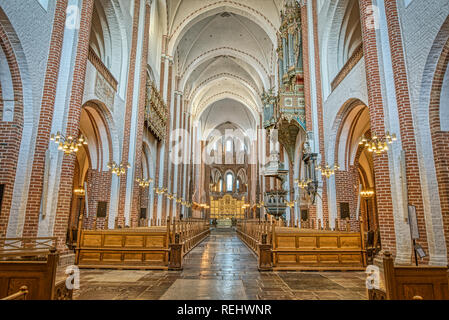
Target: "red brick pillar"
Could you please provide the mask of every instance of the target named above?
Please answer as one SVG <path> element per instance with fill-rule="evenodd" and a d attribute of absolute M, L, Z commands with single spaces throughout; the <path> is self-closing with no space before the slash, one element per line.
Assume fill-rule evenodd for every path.
<path fill-rule="evenodd" d="M 408 204 L 416 207 L 418 226 L 420 233 L 420 239 L 416 241 L 428 252 L 428 246 L 421 185 L 415 136 L 410 100 L 407 75 L 401 31 L 396 1 L 385 1 L 386 21 L 387 21 L 390 44 L 392 64 L 400 126 L 400 131 L 403 150 L 405 151 L 407 186 L 408 192 L 407 194 Z"/>
<path fill-rule="evenodd" d="M 363 44 L 366 70 L 370 116 L 371 128 L 372 132 L 379 134 L 385 133 L 384 112 L 380 76 L 376 35 L 376 30 L 370 26 L 371 17 L 369 8 L 373 5 L 371 0 L 359 0 L 360 6 Z M 374 168 L 376 187 L 377 200 L 380 234 L 381 232 L 382 249 L 396 254 L 396 243 L 390 181 L 389 170 L 388 153 L 380 155 L 374 155 Z"/>
<path fill-rule="evenodd" d="M 73 74 L 72 87 L 68 113 L 68 119 L 66 135 L 77 137 L 79 134 L 79 128 L 86 73 L 88 56 L 90 34 L 94 0 L 84 0 L 82 5 L 78 44 Z M 71 206 L 73 177 L 76 158 L 76 154 L 64 156 L 61 169 L 58 202 L 56 212 L 56 217 L 54 227 L 54 236 L 58 238 L 58 247 L 62 250 L 66 249 L 65 242 L 66 235 Z"/>
<path fill-rule="evenodd" d="M 52 124 L 57 84 L 57 76 L 59 72 L 66 18 L 67 0 L 58 0 L 56 3 L 55 14 L 51 39 L 45 79 L 39 121 L 37 131 L 35 149 L 26 209 L 26 213 L 23 237 L 34 237 L 37 235 L 39 215 L 43 189 L 44 174 L 46 151 L 48 149 L 50 137 L 50 132 Z"/>
<path fill-rule="evenodd" d="M 135 145 L 136 145 L 135 154 L 135 161 L 134 165 L 135 171 L 135 179 L 133 180 L 131 214 L 131 227 L 137 227 L 139 218 L 141 205 L 140 192 L 140 188 L 139 183 L 135 180 L 138 178 L 142 178 L 142 161 L 143 141 L 144 119 L 146 99 L 147 70 L 147 66 L 149 47 L 148 49 L 149 40 L 151 9 L 147 2 L 145 6 L 145 18 L 143 36 L 143 42 L 141 63 L 138 106 L 137 127 L 136 132 L 137 130 Z"/>
<path fill-rule="evenodd" d="M 126 101 L 126 106 L 124 128 L 123 146 L 121 162 L 127 163 L 129 158 L 129 150 L 131 126 L 134 90 L 135 74 L 137 50 L 138 30 L 139 26 L 140 8 L 140 0 L 134 0 L 134 10 L 132 32 L 132 40 L 129 65 Z M 127 186 L 127 175 L 132 173 L 132 169 L 129 169 L 126 175 L 120 176 L 119 193 L 118 220 L 118 226 L 124 227 L 125 223 L 125 206 Z"/>

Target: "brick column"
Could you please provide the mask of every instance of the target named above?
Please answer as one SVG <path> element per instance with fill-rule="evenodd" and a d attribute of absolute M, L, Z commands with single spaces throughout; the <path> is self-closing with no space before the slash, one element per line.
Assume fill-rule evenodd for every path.
<path fill-rule="evenodd" d="M 91 25 L 92 16 L 93 10 L 94 0 L 84 0 L 82 5 L 80 26 L 78 40 L 78 44 L 73 75 L 71 96 L 69 105 L 66 135 L 75 137 L 79 135 L 79 128 L 86 73 Z M 65 249 L 65 240 L 70 212 L 71 206 L 73 177 L 76 158 L 76 154 L 64 156 L 61 169 L 58 202 L 54 227 L 54 236 L 58 238 L 58 247 L 63 250 Z"/>
<path fill-rule="evenodd" d="M 137 124 L 136 137 L 135 146 L 136 144 L 134 169 L 136 179 L 133 179 L 131 213 L 131 226 L 135 228 L 138 224 L 141 206 L 140 191 L 139 183 L 135 180 L 138 178 L 142 178 L 142 162 L 143 140 L 145 105 L 146 104 L 147 64 L 149 48 L 149 40 L 151 9 L 147 2 L 145 6 L 145 24 L 143 34 L 143 38 L 142 57 L 140 75 Z"/>
<path fill-rule="evenodd" d="M 408 204 L 416 207 L 417 220 L 420 233 L 420 239 L 416 241 L 428 252 L 428 244 L 426 230 L 426 223 L 425 219 L 419 168 L 414 128 L 408 86 L 407 72 L 405 62 L 400 23 L 398 18 L 397 1 L 385 1 L 386 18 L 390 43 L 392 64 L 398 111 L 402 146 L 405 152 L 406 167 L 407 187 L 408 191 L 407 194 Z"/>
<path fill-rule="evenodd" d="M 36 142 L 27 203 L 23 236 L 28 237 L 33 237 L 37 235 L 38 222 L 43 189 L 44 172 L 46 153 L 49 143 L 51 126 L 53 118 L 53 109 L 55 101 L 57 82 L 57 76 L 59 72 L 66 17 L 67 0 L 58 0 L 56 4 L 55 13 L 52 32 L 45 79 L 38 126 L 37 131 Z"/>
<path fill-rule="evenodd" d="M 368 8 L 372 5 L 372 0 L 359 0 L 362 29 L 362 34 L 366 71 L 369 104 L 371 131 L 381 135 L 385 132 L 383 100 L 382 96 L 380 76 L 376 35 L 376 30 L 370 27 L 368 21 L 371 21 Z M 392 252 L 394 255 L 396 252 L 396 243 L 392 199 L 391 194 L 388 155 L 387 153 L 380 155 L 374 155 L 374 168 L 378 210 L 379 226 L 383 250 Z"/>
<path fill-rule="evenodd" d="M 122 153 L 121 162 L 127 163 L 129 158 L 129 149 L 131 126 L 132 113 L 134 89 L 135 75 L 137 48 L 138 32 L 140 12 L 140 0 L 134 0 L 134 8 L 132 32 L 132 40 L 129 65 L 126 101 L 125 121 L 124 125 L 123 148 Z M 118 226 L 124 227 L 125 221 L 125 206 L 127 186 L 127 180 L 126 175 L 120 177 L 119 192 L 118 221 Z M 132 174 L 132 170 L 128 170 L 126 174 Z"/>

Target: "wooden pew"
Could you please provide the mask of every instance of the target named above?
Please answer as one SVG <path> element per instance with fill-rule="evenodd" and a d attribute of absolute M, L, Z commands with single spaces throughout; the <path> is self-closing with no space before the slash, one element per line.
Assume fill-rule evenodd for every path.
<path fill-rule="evenodd" d="M 177 270 L 182 268 L 182 260 L 184 256 L 210 234 L 210 229 L 204 220 L 188 220 L 184 221 L 168 220 L 163 227 L 158 221 L 156 226 L 131 229 L 97 230 L 81 230 L 79 237 L 79 242 L 76 249 L 76 263 L 79 268 L 129 269 L 160 270 L 172 269 Z"/>
<path fill-rule="evenodd" d="M 364 270 L 366 265 L 364 246 L 360 232 L 351 232 L 316 230 L 302 230 L 291 228 L 275 228 L 272 252 L 273 252 L 273 270 Z"/>
<path fill-rule="evenodd" d="M 369 300 L 449 300 L 448 267 L 420 266 L 394 266 L 393 258 L 389 252 L 385 252 L 383 260 L 385 290 L 379 289 L 374 289 L 368 290 Z"/>
<path fill-rule="evenodd" d="M 237 227 L 237 233 L 241 240 L 259 256 L 259 270 L 263 271 L 278 270 L 290 270 L 294 271 L 307 270 L 364 270 L 366 265 L 366 253 L 364 247 L 364 243 L 363 234 L 358 232 L 334 231 L 323 230 L 305 229 L 294 227 L 288 227 L 276 226 L 274 223 L 254 221 L 240 221 Z"/>
<path fill-rule="evenodd" d="M 52 243 L 56 244 L 56 238 L 18 238 L 10 239 L 4 238 L 0 240 L 0 299 L 13 300 L 21 299 L 32 300 L 72 300 L 73 290 L 66 288 L 65 279 L 56 283 L 56 274 L 59 257 L 59 255 Z"/>

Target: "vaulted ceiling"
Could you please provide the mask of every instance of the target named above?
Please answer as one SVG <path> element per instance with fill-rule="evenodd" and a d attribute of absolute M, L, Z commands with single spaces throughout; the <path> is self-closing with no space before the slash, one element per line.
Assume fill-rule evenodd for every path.
<path fill-rule="evenodd" d="M 178 90 L 184 93 L 184 97 L 188 102 L 189 111 L 196 120 L 200 121 L 202 130 L 210 130 L 228 121 L 243 129 L 255 129 L 260 121 L 260 113 L 262 106 L 261 93 L 276 85 L 276 33 L 279 27 L 283 0 L 166 0 L 167 13 L 168 55 L 173 57 L 178 80 Z"/>

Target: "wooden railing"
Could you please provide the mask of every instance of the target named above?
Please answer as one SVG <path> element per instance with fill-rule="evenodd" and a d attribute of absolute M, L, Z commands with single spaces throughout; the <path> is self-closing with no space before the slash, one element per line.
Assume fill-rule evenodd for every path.
<path fill-rule="evenodd" d="M 158 226 L 107 230 L 82 230 L 79 237 L 79 242 L 76 249 L 76 262 L 80 268 L 156 269 L 181 269 L 183 257 L 210 234 L 209 224 L 204 220 L 178 220 L 170 219 Z"/>
<path fill-rule="evenodd" d="M 39 254 L 47 255 L 51 250 L 56 250 L 57 242 L 57 237 L 40 237 L 38 238 L 0 238 L 0 256 L 2 257 L 11 256 L 9 257 L 18 256 L 25 256 L 30 255 L 35 256 Z"/>
<path fill-rule="evenodd" d="M 363 270 L 366 265 L 366 253 L 364 247 L 363 233 L 357 232 L 320 230 L 292 227 L 285 227 L 278 222 L 256 221 L 238 221 L 237 232 L 242 241 L 259 256 L 259 270 Z"/>

